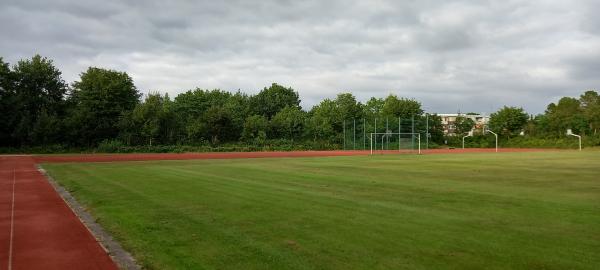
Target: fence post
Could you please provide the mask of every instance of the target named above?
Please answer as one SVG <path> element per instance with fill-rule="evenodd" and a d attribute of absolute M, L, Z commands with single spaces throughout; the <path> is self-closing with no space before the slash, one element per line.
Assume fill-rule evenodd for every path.
<path fill-rule="evenodd" d="M 389 128 L 389 120 L 387 116 L 386 119 L 386 128 L 385 132 L 387 135 Z M 389 148 L 389 136 L 386 136 L 386 150 L 390 149 Z"/>
<path fill-rule="evenodd" d="M 398 117 L 398 136 L 399 152 L 401 152 L 401 117 Z"/>
<path fill-rule="evenodd" d="M 427 112 L 426 115 L 426 135 L 425 133 L 426 137 L 426 149 L 428 149 L 429 135 L 429 123 L 428 118 L 429 114 Z"/>
<path fill-rule="evenodd" d="M 414 127 L 415 129 L 414 122 L 414 113 L 412 116 L 412 121 L 411 125 L 412 125 L 411 129 L 411 133 L 414 133 L 411 136 L 412 140 L 411 138 L 411 146 L 414 151 L 414 144 L 415 140 L 414 135 L 415 131 Z"/>
<path fill-rule="evenodd" d="M 345 126 L 346 126 L 345 122 L 347 121 L 343 120 L 343 150 L 347 149 L 346 148 L 346 135 Z"/>
<path fill-rule="evenodd" d="M 366 125 L 365 118 L 363 118 L 363 150 L 366 150 Z"/>
<path fill-rule="evenodd" d="M 377 133 L 377 118 L 376 116 L 374 123 L 374 133 Z M 377 148 L 377 138 L 375 135 L 375 148 Z"/>
<path fill-rule="evenodd" d="M 373 154 L 373 133 L 371 133 L 370 136 L 370 150 L 371 150 L 370 152 L 372 156 Z"/>

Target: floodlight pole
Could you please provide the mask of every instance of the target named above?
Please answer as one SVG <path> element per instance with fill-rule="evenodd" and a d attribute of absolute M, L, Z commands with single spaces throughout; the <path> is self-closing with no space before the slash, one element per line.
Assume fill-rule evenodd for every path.
<path fill-rule="evenodd" d="M 346 122 L 347 121 L 343 120 L 343 138 L 344 136 L 343 141 L 343 150 L 346 150 L 346 129 L 345 131 L 346 126 Z"/>
<path fill-rule="evenodd" d="M 363 118 L 363 127 L 362 125 L 363 133 L 363 146 L 362 150 L 366 150 L 366 125 L 365 118 Z"/>
<path fill-rule="evenodd" d="M 398 144 L 399 148 L 398 149 L 400 153 L 401 151 L 401 117 L 398 117 Z"/>
<path fill-rule="evenodd" d="M 375 117 L 374 124 L 374 131 L 372 132 L 377 133 L 377 117 Z M 377 147 L 376 142 L 377 139 L 375 135 L 375 148 Z M 371 139 L 372 140 L 373 140 L 372 136 Z"/>
<path fill-rule="evenodd" d="M 412 116 L 411 131 L 411 133 L 415 133 L 414 117 L 414 113 Z M 411 143 L 411 147 L 413 151 L 414 149 L 414 135 L 413 136 L 412 134 Z"/>
<path fill-rule="evenodd" d="M 401 130 L 401 126 L 402 122 L 401 121 L 401 117 L 399 117 L 398 121 L 399 125 L 399 129 L 398 129 L 399 131 L 397 132 L 401 133 L 399 135 L 399 142 L 398 140 L 399 148 L 399 153 L 401 150 L 401 135 L 402 131 Z"/>
<path fill-rule="evenodd" d="M 389 119 L 390 118 L 386 117 L 386 133 L 389 132 Z M 389 137 L 386 137 L 386 148 L 389 149 Z"/>
<path fill-rule="evenodd" d="M 573 136 L 578 138 L 579 142 L 579 151 L 582 151 L 582 139 L 580 135 L 573 134 L 570 129 L 567 131 L 567 135 L 569 136 Z"/>
<path fill-rule="evenodd" d="M 498 152 L 498 135 L 494 132 L 488 129 L 487 132 L 489 132 L 495 135 L 496 143 L 495 142 L 496 147 L 495 151 Z"/>
<path fill-rule="evenodd" d="M 354 117 L 353 122 L 353 150 L 357 149 L 356 148 L 356 120 Z"/>
<path fill-rule="evenodd" d="M 465 135 L 467 136 L 463 136 L 462 139 L 462 149 L 465 149 L 465 138 L 470 137 L 472 137 L 472 135 Z"/>
<path fill-rule="evenodd" d="M 430 114 L 426 113 L 426 149 L 428 149 L 429 139 L 429 115 Z"/>
<path fill-rule="evenodd" d="M 375 118 L 374 125 L 374 132 L 377 133 L 377 118 Z"/>

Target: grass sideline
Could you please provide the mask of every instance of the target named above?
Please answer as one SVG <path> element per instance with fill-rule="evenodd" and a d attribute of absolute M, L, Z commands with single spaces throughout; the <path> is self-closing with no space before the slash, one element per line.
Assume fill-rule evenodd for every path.
<path fill-rule="evenodd" d="M 600 151 L 563 152 L 480 154 L 426 155 L 397 155 L 314 158 L 257 159 L 43 164 L 44 168 L 86 206 L 105 228 L 148 269 L 518 269 L 600 269 L 600 160 Z"/>

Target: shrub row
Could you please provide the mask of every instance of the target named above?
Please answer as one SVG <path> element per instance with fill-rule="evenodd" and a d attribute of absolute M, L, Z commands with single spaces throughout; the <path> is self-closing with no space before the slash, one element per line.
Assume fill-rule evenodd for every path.
<path fill-rule="evenodd" d="M 16 148 L 0 148 L 0 153 L 9 154 L 19 154 L 23 153 L 34 154 L 92 153 L 173 153 L 196 152 L 241 152 L 264 151 L 297 151 L 320 150 L 337 150 L 342 149 L 342 144 L 325 141 L 294 141 L 280 139 L 276 140 L 268 140 L 262 144 L 254 143 L 238 143 L 224 144 L 217 146 L 208 144 L 188 145 L 139 145 L 135 146 L 127 145 L 118 140 L 107 140 L 103 141 L 95 148 L 75 148 L 57 144 L 43 146 Z M 579 146 L 577 138 L 572 137 L 550 138 L 544 138 L 523 136 L 508 138 L 499 137 L 499 147 L 524 148 L 548 148 L 575 149 Z M 495 141 L 493 136 L 476 136 L 465 139 L 465 147 L 470 148 L 491 148 L 495 146 Z M 600 135 L 583 137 L 583 147 L 596 147 L 600 146 Z M 446 137 L 447 147 L 462 148 L 462 137 Z M 430 141 L 429 148 L 431 149 L 443 147 Z"/>
<path fill-rule="evenodd" d="M 503 137 L 499 137 L 499 147 L 524 148 L 547 148 L 570 149 L 574 149 L 578 148 L 578 139 L 574 137 L 545 138 L 525 136 L 518 136 L 509 138 Z M 465 139 L 465 147 L 470 148 L 491 148 L 495 146 L 495 140 L 494 136 L 473 136 Z M 582 143 L 583 147 L 591 147 L 600 146 L 600 135 L 588 136 L 582 138 Z M 462 137 L 450 137 L 446 140 L 448 141 L 448 146 L 455 147 L 462 147 Z"/>

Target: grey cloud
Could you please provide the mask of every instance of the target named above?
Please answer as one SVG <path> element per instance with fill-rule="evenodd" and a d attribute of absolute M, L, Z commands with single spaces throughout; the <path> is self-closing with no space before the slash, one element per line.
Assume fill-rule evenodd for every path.
<path fill-rule="evenodd" d="M 564 62 L 569 63 L 569 68 L 568 72 L 571 77 L 578 80 L 583 80 L 593 82 L 597 80 L 600 76 L 600 51 L 592 51 L 588 52 L 585 52 L 573 57 Z M 596 87 L 598 86 L 596 83 Z"/>
<path fill-rule="evenodd" d="M 320 100 L 343 91 L 353 92 L 362 101 L 374 96 L 393 94 L 419 99 L 428 110 L 434 112 L 475 111 L 490 112 L 504 105 L 522 106 L 533 113 L 542 112 L 548 103 L 561 96 L 578 96 L 584 89 L 598 88 L 600 80 L 595 73 L 600 67 L 598 52 L 600 45 L 600 19 L 595 15 L 600 9 L 597 1 L 418 1 L 188 1 L 60 1 L 6 0 L 0 2 L 0 33 L 4 38 L 0 45 L 0 55 L 12 63 L 37 53 L 53 58 L 68 81 L 75 81 L 80 73 L 91 65 L 123 70 L 129 73 L 142 91 L 167 91 L 173 96 L 190 88 L 218 88 L 256 93 L 263 87 L 275 82 L 291 86 L 300 92 L 304 108 L 309 108 Z"/>

